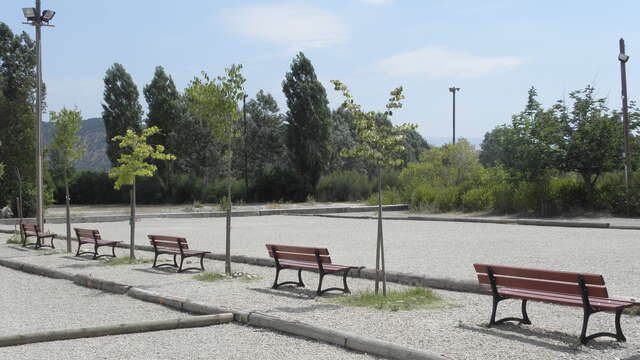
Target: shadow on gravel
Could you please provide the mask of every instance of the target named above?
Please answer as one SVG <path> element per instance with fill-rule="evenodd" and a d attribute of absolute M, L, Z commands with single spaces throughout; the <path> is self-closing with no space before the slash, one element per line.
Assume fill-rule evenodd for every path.
<path fill-rule="evenodd" d="M 296 299 L 312 299 L 316 297 L 316 292 L 313 290 L 303 288 L 291 287 L 281 287 L 277 289 L 265 288 L 247 288 L 250 290 L 269 295 L 278 296 Z"/>
<path fill-rule="evenodd" d="M 521 342 L 559 352 L 574 354 L 580 351 L 581 345 L 576 337 L 567 334 L 556 332 L 545 332 L 532 330 L 515 325 L 507 324 L 487 329 L 485 324 L 474 326 L 459 324 L 458 328 L 484 334 L 503 338 L 509 340 Z M 555 344 L 534 338 L 541 338 L 560 342 L 565 344 Z"/>
<path fill-rule="evenodd" d="M 336 310 L 341 308 L 341 306 L 329 304 L 316 304 L 311 306 L 299 307 L 276 307 L 271 310 L 274 311 L 290 313 L 301 313 L 312 312 L 318 310 Z"/>
<path fill-rule="evenodd" d="M 632 355 L 632 356 L 620 359 L 623 360 L 640 360 L 640 355 Z"/>

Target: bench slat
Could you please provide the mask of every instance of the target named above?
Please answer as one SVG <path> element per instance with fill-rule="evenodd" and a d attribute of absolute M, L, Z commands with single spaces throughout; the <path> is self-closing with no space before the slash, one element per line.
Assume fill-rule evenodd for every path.
<path fill-rule="evenodd" d="M 599 285 L 605 285 L 604 279 L 602 275 L 570 272 L 546 270 L 523 268 L 518 267 L 500 266 L 481 264 L 474 264 L 474 267 L 477 273 L 487 273 L 487 267 L 491 267 L 495 275 L 501 275 L 537 279 L 556 281 L 577 283 L 578 275 L 582 275 L 586 284 Z"/>
<path fill-rule="evenodd" d="M 495 276 L 496 285 L 512 288 L 544 291 L 567 294 L 580 295 L 581 291 L 577 283 L 571 283 L 533 279 L 509 277 L 507 276 Z M 605 287 L 590 285 L 586 285 L 588 296 L 608 298 L 608 294 Z M 477 274 L 479 282 L 483 284 L 490 285 L 490 281 L 488 275 L 484 274 Z"/>
<path fill-rule="evenodd" d="M 294 260 L 306 262 L 311 262 L 317 265 L 317 260 L 315 255 L 304 254 L 284 252 L 277 250 L 278 260 Z M 331 259 L 327 256 L 319 256 L 321 263 L 326 264 L 331 264 Z M 269 256 L 273 258 L 275 257 L 272 251 L 269 251 Z"/>
<path fill-rule="evenodd" d="M 286 252 L 304 254 L 315 254 L 316 250 L 319 252 L 319 255 L 329 255 L 329 252 L 327 248 L 320 248 L 300 246 L 281 245 L 273 244 L 266 244 L 267 249 L 271 252 L 272 247 L 275 247 L 277 252 Z"/>
<path fill-rule="evenodd" d="M 188 245 L 186 239 L 181 237 L 170 236 L 160 235 L 148 235 L 151 244 L 157 247 L 166 248 L 175 248 L 180 249 L 178 248 L 188 249 Z"/>

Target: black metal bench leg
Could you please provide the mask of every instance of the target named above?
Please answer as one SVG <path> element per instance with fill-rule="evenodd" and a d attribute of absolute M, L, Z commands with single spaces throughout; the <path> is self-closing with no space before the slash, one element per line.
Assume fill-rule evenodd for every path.
<path fill-rule="evenodd" d="M 152 266 L 153 268 L 157 267 L 156 263 L 157 263 L 158 254 L 159 253 L 155 252 L 154 257 L 154 261 Z"/>
<path fill-rule="evenodd" d="M 347 281 L 347 277 L 350 269 L 347 269 L 344 273 L 343 277 L 344 293 L 351 293 L 349 287 L 348 289 Z"/>
<path fill-rule="evenodd" d="M 521 323 L 525 324 L 530 325 L 531 323 L 530 319 L 529 319 L 526 307 L 527 303 L 527 299 L 523 299 L 522 302 L 522 315 L 523 317 Z"/>
<path fill-rule="evenodd" d="M 279 275 L 279 274 L 281 270 L 279 267 L 276 267 L 276 273 L 274 282 L 272 286 L 273 289 L 277 289 L 278 286 L 277 286 Z"/>
<path fill-rule="evenodd" d="M 51 239 L 51 248 L 54 249 L 55 249 L 54 243 L 54 239 L 53 237 L 49 238 Z"/>
<path fill-rule="evenodd" d="M 581 344 L 586 344 L 589 340 L 586 335 L 587 331 L 589 318 L 592 313 L 590 310 L 585 308 L 584 310 L 583 323 L 580 339 Z"/>
<path fill-rule="evenodd" d="M 80 256 L 80 250 L 81 244 L 79 241 L 77 251 L 75 256 Z"/>
<path fill-rule="evenodd" d="M 322 291 L 321 291 L 323 279 L 325 275 L 323 272 L 320 272 L 318 288 L 317 289 L 317 295 L 321 295 L 322 293 Z"/>
<path fill-rule="evenodd" d="M 200 264 L 202 272 L 203 271 L 205 270 L 204 267 L 203 262 L 204 258 L 204 254 L 201 254 Z"/>
<path fill-rule="evenodd" d="M 181 256 L 181 260 L 178 270 L 178 272 L 182 272 L 182 268 L 184 260 L 184 258 L 185 257 Z M 174 254 L 174 258 L 175 260 L 175 256 Z"/>
<path fill-rule="evenodd" d="M 95 243 L 94 246 L 94 251 L 93 258 L 94 260 L 98 258 L 98 251 L 99 247 L 97 243 Z"/>
<path fill-rule="evenodd" d="M 173 262 L 175 267 L 179 267 L 178 266 L 176 259 L 176 255 L 178 254 L 173 254 Z M 181 263 L 182 265 L 182 260 Z M 181 264 L 180 267 L 181 269 Z"/>
<path fill-rule="evenodd" d="M 616 334 L 616 338 L 617 340 L 622 342 L 626 342 L 626 338 L 623 333 L 621 328 L 620 321 L 621 316 L 623 311 L 623 308 L 621 308 L 616 311 L 615 320 Z"/>
<path fill-rule="evenodd" d="M 117 244 L 113 244 L 112 247 L 112 254 L 114 258 L 116 257 L 115 250 L 115 245 Z"/>
<path fill-rule="evenodd" d="M 305 283 L 304 285 L 301 275 L 302 270 L 300 269 L 299 268 L 298 275 L 299 280 L 298 284 L 298 287 L 305 287 Z"/>
<path fill-rule="evenodd" d="M 495 325 L 496 325 L 496 321 L 495 321 L 497 309 L 498 304 L 500 300 L 496 297 L 494 296 L 493 298 L 492 311 L 489 324 L 489 327 Z"/>

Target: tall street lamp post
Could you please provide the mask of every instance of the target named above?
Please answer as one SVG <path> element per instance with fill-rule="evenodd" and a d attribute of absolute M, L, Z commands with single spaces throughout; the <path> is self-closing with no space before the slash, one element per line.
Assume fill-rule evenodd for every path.
<path fill-rule="evenodd" d="M 623 155 L 624 159 L 625 188 L 626 192 L 627 214 L 629 216 L 629 173 L 631 170 L 631 162 L 629 142 L 629 118 L 627 100 L 626 64 L 629 59 L 629 56 L 625 54 L 625 43 L 622 37 L 619 41 L 619 51 L 618 60 L 620 61 L 621 73 L 621 86 L 623 122 L 624 140 L 624 151 Z"/>
<path fill-rule="evenodd" d="M 449 90 L 452 93 L 453 97 L 453 143 L 454 145 L 456 140 L 455 129 L 455 122 L 456 116 L 455 118 L 456 110 L 455 100 L 456 96 L 456 92 L 460 91 L 460 88 L 454 87 L 450 87 Z"/>
<path fill-rule="evenodd" d="M 53 27 L 48 23 L 56 13 L 52 10 L 47 10 L 41 11 L 41 0 L 36 0 L 36 8 L 23 8 L 22 10 L 27 22 L 22 23 L 35 26 L 36 32 L 36 52 L 37 60 L 36 83 L 37 92 L 36 93 L 36 129 L 35 133 L 36 151 L 36 210 L 36 218 L 37 224 L 42 230 L 44 221 L 43 180 L 43 163 L 42 140 L 41 130 L 42 116 L 42 70 L 41 47 L 41 26 L 48 26 Z"/>

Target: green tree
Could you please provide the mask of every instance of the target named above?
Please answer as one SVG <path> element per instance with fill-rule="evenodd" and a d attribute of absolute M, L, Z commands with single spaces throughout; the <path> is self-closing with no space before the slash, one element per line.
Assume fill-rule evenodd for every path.
<path fill-rule="evenodd" d="M 512 135 L 508 133 L 513 130 L 505 125 L 495 127 L 492 131 L 485 134 L 482 144 L 480 145 L 481 149 L 479 156 L 479 160 L 482 165 L 486 167 L 492 167 L 497 166 L 506 155 L 504 152 L 504 143 L 508 136 Z"/>
<path fill-rule="evenodd" d="M 151 127 L 143 130 L 140 136 L 129 128 L 124 136 L 120 135 L 116 136 L 112 139 L 119 147 L 122 150 L 118 159 L 118 166 L 109 170 L 109 177 L 115 179 L 114 189 L 119 190 L 123 185 L 131 185 L 130 196 L 131 211 L 130 218 L 130 258 L 135 260 L 135 227 L 136 205 L 136 189 L 135 180 L 137 176 L 149 177 L 153 176 L 157 169 L 157 166 L 146 161 L 153 159 L 160 160 L 174 160 L 175 156 L 170 154 L 164 153 L 164 146 L 160 144 L 156 145 L 149 145 L 147 138 L 160 132 L 159 127 Z"/>
<path fill-rule="evenodd" d="M 375 290 L 378 294 L 380 278 L 382 277 L 383 293 L 386 297 L 386 281 L 383 238 L 381 195 L 382 190 L 381 171 L 382 166 L 397 166 L 402 164 L 403 160 L 395 156 L 404 150 L 403 144 L 406 131 L 410 129 L 415 129 L 415 125 L 405 124 L 398 126 L 394 126 L 389 122 L 381 122 L 376 111 L 364 111 L 360 105 L 356 104 L 347 86 L 336 80 L 331 80 L 335 90 L 341 93 L 345 98 L 343 105 L 353 116 L 356 132 L 358 139 L 358 144 L 351 149 L 343 151 L 344 156 L 366 159 L 374 163 L 378 171 L 378 228 L 376 258 L 376 281 Z M 404 97 L 402 86 L 390 92 L 390 97 L 384 113 L 385 118 L 392 116 L 394 109 L 401 108 Z"/>
<path fill-rule="evenodd" d="M 124 135 L 129 128 L 139 133 L 141 129 L 142 108 L 139 102 L 139 95 L 137 87 L 130 76 L 122 65 L 118 63 L 114 63 L 106 72 L 104 80 L 105 89 L 103 95 L 104 99 L 102 116 L 105 126 L 107 142 L 107 154 L 113 166 L 118 166 L 118 160 L 121 156 L 121 149 L 115 141 L 113 137 Z"/>
<path fill-rule="evenodd" d="M 247 153 L 247 165 L 250 179 L 255 179 L 267 173 L 271 173 L 275 168 L 283 166 L 282 164 L 286 162 L 286 146 L 284 138 L 285 132 L 283 115 L 279 113 L 279 109 L 277 103 L 271 94 L 265 92 L 261 89 L 256 95 L 255 99 L 248 101 L 246 105 L 247 120 L 246 129 L 246 140 L 244 143 Z"/>
<path fill-rule="evenodd" d="M 63 108 L 60 112 L 50 112 L 50 120 L 55 128 L 51 145 L 51 157 L 57 161 L 51 161 L 62 175 L 64 180 L 66 215 L 67 247 L 67 252 L 71 252 L 71 235 L 70 212 L 69 182 L 74 163 L 81 157 L 84 150 L 81 145 L 81 141 L 77 134 L 81 127 L 82 119 L 80 111 Z"/>
<path fill-rule="evenodd" d="M 176 146 L 174 146 L 177 141 L 185 141 L 190 144 L 193 143 L 186 138 L 182 139 L 177 139 L 177 128 L 183 125 L 184 110 L 181 104 L 181 98 L 171 77 L 167 75 L 162 66 L 157 66 L 152 81 L 144 87 L 143 92 L 148 106 L 148 110 L 146 122 L 147 127 L 157 126 L 163 131 L 154 135 L 149 138 L 149 143 L 153 145 L 162 144 L 168 147 L 174 154 Z M 166 199 L 172 195 L 173 162 L 156 161 L 155 164 L 158 168 L 158 174 Z"/>
<path fill-rule="evenodd" d="M 583 89 L 571 92 L 569 97 L 573 103 L 570 111 L 564 101 L 559 101 L 554 108 L 556 117 L 562 126 L 563 133 L 558 144 L 563 156 L 562 169 L 566 171 L 575 171 L 582 177 L 589 196 L 593 196 L 595 184 L 601 174 L 605 172 L 619 169 L 622 163 L 623 143 L 623 128 L 617 117 L 609 111 L 606 105 L 606 98 L 596 98 L 594 94 L 595 89 L 591 86 L 587 86 Z"/>
<path fill-rule="evenodd" d="M 226 209 L 226 234 L 225 273 L 231 274 L 230 247 L 232 199 L 231 192 L 233 149 L 234 142 L 240 135 L 240 112 L 238 108 L 238 102 L 244 98 L 243 87 L 245 80 L 241 73 L 242 65 L 233 65 L 225 70 L 225 75 L 212 80 L 204 71 L 202 79 L 196 77 L 185 91 L 189 101 L 189 110 L 200 119 L 207 121 L 214 137 L 221 140 L 224 145 L 224 152 L 223 159 L 226 164 L 227 197 L 222 203 Z"/>
<path fill-rule="evenodd" d="M 6 24 L 0 22 L 0 158 L 5 165 L 8 173 L 12 174 L 18 168 L 25 183 L 25 189 L 35 188 L 35 144 L 34 140 L 35 124 L 35 69 L 36 63 L 35 44 L 25 32 L 14 34 Z M 17 176 L 7 176 L 0 189 L 0 198 L 1 202 L 15 199 L 18 195 L 20 184 Z M 32 214 L 35 210 L 35 197 L 26 197 L 25 211 L 27 216 Z M 17 203 L 13 211 L 17 214 Z"/>
<path fill-rule="evenodd" d="M 282 84 L 283 91 L 287 99 L 287 145 L 292 162 L 299 176 L 305 180 L 308 193 L 313 192 L 323 171 L 327 167 L 330 155 L 329 142 L 330 138 L 331 116 L 325 90 L 317 78 L 312 64 L 301 51 L 294 59 L 291 65 L 291 71 L 287 73 Z"/>

